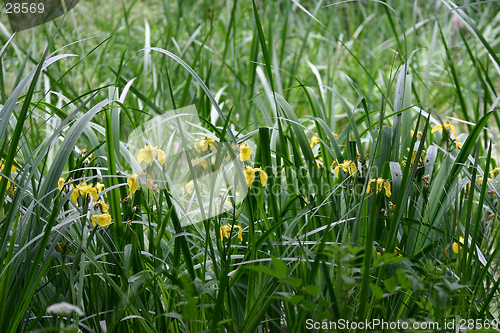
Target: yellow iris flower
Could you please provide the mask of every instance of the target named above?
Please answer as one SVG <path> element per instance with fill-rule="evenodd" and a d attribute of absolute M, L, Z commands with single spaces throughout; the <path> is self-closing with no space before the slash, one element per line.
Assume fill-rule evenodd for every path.
<path fill-rule="evenodd" d="M 482 186 L 483 178 L 484 177 L 479 177 L 477 181 L 477 183 L 481 186 Z M 492 182 L 493 182 L 493 179 L 492 178 L 488 178 L 489 181 Z"/>
<path fill-rule="evenodd" d="M 83 195 L 84 197 L 91 196 L 95 200 L 93 201 L 98 201 L 98 194 L 97 189 L 93 187 L 93 184 L 82 183 L 82 184 L 76 186 L 76 187 L 73 191 L 71 198 L 75 203 L 79 195 Z"/>
<path fill-rule="evenodd" d="M 109 210 L 108 206 L 107 205 L 104 201 L 101 200 L 96 203 L 101 205 L 101 210 L 103 213 L 107 213 Z"/>
<path fill-rule="evenodd" d="M 438 130 L 446 131 L 451 130 L 451 131 L 455 137 L 457 135 L 456 131 L 453 125 L 448 121 L 446 123 L 440 124 L 432 128 L 431 133 L 432 134 L 433 134 Z"/>
<path fill-rule="evenodd" d="M 318 137 L 318 133 L 315 133 L 311 139 L 310 146 L 312 149 L 317 143 L 318 145 L 320 141 Z M 332 131 L 332 135 L 336 138 L 338 138 L 338 135 L 333 132 Z"/>
<path fill-rule="evenodd" d="M 255 173 L 254 169 L 248 166 L 245 166 L 244 173 L 245 177 L 248 187 L 250 187 L 252 183 L 255 179 Z"/>
<path fill-rule="evenodd" d="M 208 150 L 208 144 L 206 140 L 196 139 L 195 145 L 194 146 L 195 150 L 199 153 L 204 152 Z"/>
<path fill-rule="evenodd" d="M 419 131 L 417 131 L 417 136 L 423 136 L 423 132 Z M 411 129 L 410 135 L 411 133 L 411 137 L 413 137 L 415 132 L 412 130 Z"/>
<path fill-rule="evenodd" d="M 349 160 L 344 160 L 344 162 L 337 165 L 334 169 L 334 172 L 337 179 L 340 168 L 342 168 L 342 170 L 350 175 L 350 174 L 354 174 L 355 175 L 357 171 L 357 168 L 356 163 L 353 162 Z"/>
<path fill-rule="evenodd" d="M 103 213 L 105 214 L 95 215 L 93 215 L 92 218 L 92 223 L 94 227 L 98 224 L 103 227 L 108 227 L 112 219 L 111 215 L 107 213 Z"/>
<path fill-rule="evenodd" d="M 158 159 L 162 165 L 163 165 L 166 159 L 166 155 L 165 152 L 160 149 L 156 147 L 154 148 L 149 145 L 145 145 L 145 147 L 140 149 L 137 158 L 138 163 L 140 163 L 143 161 L 147 163 L 145 164 L 150 164 L 153 160 L 156 152 L 157 152 L 158 158 Z"/>
<path fill-rule="evenodd" d="M 2 158 L 0 161 L 0 173 L 2 172 L 5 167 L 4 162 L 4 161 Z M 15 172 L 18 169 L 13 165 L 11 168 L 11 174 Z M 7 191 L 10 187 L 10 180 L 7 184 L 7 189 L 6 187 Z M 0 176 L 0 181 L 2 178 L 2 176 Z M 18 162 L 14 159 L 14 160 L 16 163 Z"/>
<path fill-rule="evenodd" d="M 259 167 L 260 168 L 255 168 L 254 171 L 259 171 L 260 173 L 260 180 L 262 184 L 263 188 L 266 184 L 268 179 L 268 175 L 263 169 Z"/>
<path fill-rule="evenodd" d="M 186 184 L 185 187 L 186 192 L 190 195 L 192 195 L 194 190 L 194 183 L 192 179 L 191 181 Z"/>
<path fill-rule="evenodd" d="M 224 237 L 229 238 L 230 238 L 231 226 L 226 224 L 226 225 L 221 226 L 220 231 L 221 241 L 223 241 Z M 242 227 L 238 225 L 234 225 L 233 229 L 239 229 L 238 234 L 238 238 L 241 240 L 239 241 L 243 241 L 242 232 Z"/>
<path fill-rule="evenodd" d="M 381 178 L 377 178 L 379 179 L 370 179 L 368 185 L 366 192 L 367 194 L 369 193 L 371 189 L 370 187 L 371 183 L 375 182 L 376 185 L 375 186 L 376 193 L 379 193 L 383 188 L 385 191 L 385 193 L 387 197 L 390 197 L 392 193 L 391 192 L 391 187 L 389 181 Z"/>
<path fill-rule="evenodd" d="M 314 134 L 313 137 L 311 139 L 310 147 L 313 148 L 316 144 L 320 144 L 318 143 L 320 142 L 318 137 L 317 134 L 317 132 L 315 136 Z"/>
<path fill-rule="evenodd" d="M 201 159 L 193 159 L 191 160 L 191 164 L 194 166 L 198 164 L 202 166 L 204 168 L 202 169 L 207 169 L 208 165 L 208 164 L 205 158 Z"/>
<path fill-rule="evenodd" d="M 65 180 L 64 178 L 59 178 L 58 183 L 58 187 L 59 191 L 62 191 L 64 186 Z"/>
<path fill-rule="evenodd" d="M 132 173 L 128 179 L 127 177 L 127 182 L 131 192 L 134 193 L 137 191 L 139 184 L 138 175 L 134 173 L 133 174 Z"/>
<path fill-rule="evenodd" d="M 266 186 L 268 179 L 268 174 L 260 167 L 255 169 L 249 166 L 245 166 L 244 173 L 245 177 L 248 187 L 250 187 L 256 177 L 255 172 L 258 171 L 259 173 L 260 180 L 263 187 Z"/>
<path fill-rule="evenodd" d="M 493 175 L 494 173 L 495 175 L 495 173 L 500 171 L 500 169 L 498 166 L 496 169 L 495 167 L 492 171 L 488 172 Z"/>
<path fill-rule="evenodd" d="M 251 156 L 252 151 L 250 146 L 246 145 L 246 143 L 243 143 L 240 148 L 240 161 L 244 161 L 248 160 Z"/>

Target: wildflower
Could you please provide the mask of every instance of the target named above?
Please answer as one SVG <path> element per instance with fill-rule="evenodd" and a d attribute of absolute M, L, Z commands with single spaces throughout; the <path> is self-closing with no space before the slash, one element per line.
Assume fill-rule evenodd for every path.
<path fill-rule="evenodd" d="M 349 174 L 353 174 L 355 175 L 357 171 L 357 168 L 355 163 L 349 160 L 344 160 L 344 162 L 340 164 L 339 164 L 334 168 L 334 172 L 337 179 L 340 168 L 342 168 L 344 172 L 348 173 Z"/>
<path fill-rule="evenodd" d="M 105 214 L 95 215 L 93 215 L 92 218 L 92 223 L 94 227 L 98 224 L 103 227 L 108 227 L 112 219 L 111 215 L 107 213 L 103 213 Z"/>
<path fill-rule="evenodd" d="M 77 198 L 78 200 L 79 193 L 78 189 L 75 188 L 75 190 L 74 188 L 71 196 L 72 201 L 74 201 L 76 203 Z"/>
<path fill-rule="evenodd" d="M 500 171 L 500 168 L 498 167 L 496 168 L 495 168 L 491 171 L 488 173 L 493 175 L 494 173 L 495 175 L 495 173 Z"/>
<path fill-rule="evenodd" d="M 310 147 L 312 148 L 317 144 L 320 142 L 318 137 L 318 133 L 315 133 L 311 139 Z M 332 135 L 336 138 L 338 138 L 338 135 L 333 132 L 332 131 Z"/>
<path fill-rule="evenodd" d="M 453 252 L 457 254 L 459 253 L 459 249 L 460 249 L 464 243 L 464 239 L 461 235 L 459 238 L 459 241 L 462 245 L 460 245 L 456 242 L 455 241 L 452 245 L 452 248 Z"/>
<path fill-rule="evenodd" d="M 399 252 L 400 250 L 397 246 L 394 251 L 394 255 L 398 257 L 403 257 Z"/>
<path fill-rule="evenodd" d="M 376 193 L 377 193 L 384 189 L 385 191 L 386 196 L 389 197 L 391 196 L 391 187 L 389 181 L 381 178 L 377 178 L 379 179 L 370 179 L 368 185 L 366 192 L 368 194 L 370 191 L 370 186 L 372 182 L 375 182 L 376 186 L 375 185 Z"/>
<path fill-rule="evenodd" d="M 415 148 L 412 153 L 411 160 L 411 164 L 413 164 L 415 162 L 418 152 Z M 419 159 L 419 164 L 423 164 L 424 162 L 424 156 L 426 155 L 426 151 L 422 149 L 422 153 Z M 404 166 L 402 167 L 406 167 L 406 165 L 408 158 L 407 156 L 404 156 L 404 161 L 403 161 L 400 163 Z M 410 152 L 410 148 L 407 147 L 407 151 Z"/>
<path fill-rule="evenodd" d="M 138 175 L 134 173 L 128 178 L 127 177 L 127 182 L 130 189 L 132 193 L 135 193 L 137 191 L 139 184 Z"/>
<path fill-rule="evenodd" d="M 322 166 L 323 165 L 323 161 L 322 156 L 321 158 L 318 154 L 316 157 L 315 155 L 316 163 L 318 168 Z"/>
<path fill-rule="evenodd" d="M 3 163 L 4 161 L 2 158 L 0 161 L 0 172 L 1 174 L 5 166 Z M 11 174 L 15 172 L 18 169 L 13 165 L 12 164 L 11 170 Z M 7 189 L 6 187 L 7 191 L 10 187 L 10 180 L 7 184 Z M 2 176 L 0 176 L 0 181 L 2 178 Z M 14 160 L 16 163 L 18 162 L 14 159 Z"/>
<path fill-rule="evenodd" d="M 206 160 L 206 159 L 193 159 L 192 158 L 191 163 L 193 166 L 196 165 L 200 164 L 203 168 L 203 169 L 207 169 L 208 165 L 207 161 Z"/>
<path fill-rule="evenodd" d="M 97 189 L 93 187 L 93 184 L 82 183 L 82 184 L 76 186 L 76 187 L 73 191 L 71 198 L 75 203 L 79 195 L 83 195 L 85 197 L 90 196 L 96 201 L 98 200 L 98 196 Z"/>
<path fill-rule="evenodd" d="M 157 150 L 158 154 L 158 159 L 162 165 L 164 164 L 166 159 L 166 155 L 165 152 L 160 149 Z"/>
<path fill-rule="evenodd" d="M 481 186 L 482 186 L 483 178 L 484 177 L 479 177 L 477 181 L 477 183 Z M 492 182 L 493 182 L 493 179 L 492 178 L 488 178 L 489 181 Z"/>
<path fill-rule="evenodd" d="M 185 185 L 185 189 L 188 194 L 192 195 L 194 190 L 194 184 L 192 179 L 190 182 L 189 182 Z"/>
<path fill-rule="evenodd" d="M 246 143 L 243 143 L 240 148 L 240 161 L 244 161 L 248 160 L 251 156 L 252 150 L 251 152 L 251 147 L 247 146 Z"/>
<path fill-rule="evenodd" d="M 458 137 L 455 137 L 454 142 L 455 140 L 455 145 L 457 150 L 461 150 L 460 149 L 463 145 L 463 143 L 459 142 L 459 141 Z"/>
<path fill-rule="evenodd" d="M 260 173 L 260 180 L 262 184 L 263 188 L 266 184 L 268 179 L 268 176 L 266 172 L 259 167 L 260 168 L 255 168 L 254 171 L 259 171 Z"/>
<path fill-rule="evenodd" d="M 104 188 L 105 190 L 105 185 L 99 182 L 97 182 L 96 186 L 95 186 L 99 194 Z M 106 194 L 105 194 L 106 196 L 108 195 Z"/>
<path fill-rule="evenodd" d="M 447 121 L 446 123 L 440 124 L 432 128 L 431 133 L 432 134 L 433 134 L 438 130 L 446 131 L 451 130 L 451 131 L 455 137 L 457 135 L 456 131 L 453 125 L 451 125 L 451 123 Z"/>
<path fill-rule="evenodd" d="M 217 141 L 207 136 L 205 136 L 205 139 L 209 147 L 212 152 L 216 151 L 217 146 L 216 143 Z"/>
<path fill-rule="evenodd" d="M 108 206 L 107 205 L 104 201 L 101 200 L 96 203 L 101 205 L 101 210 L 103 213 L 107 213 L 109 210 Z"/>
<path fill-rule="evenodd" d="M 60 191 L 62 191 L 64 186 L 65 181 L 64 178 L 59 178 L 58 183 L 59 192 Z"/>
<path fill-rule="evenodd" d="M 244 171 L 245 178 L 247 183 L 248 187 L 250 187 L 252 183 L 255 179 L 255 173 L 254 169 L 248 166 L 245 166 Z"/>
<path fill-rule="evenodd" d="M 229 238 L 230 238 L 230 235 L 232 228 L 231 226 L 226 224 L 220 227 L 220 231 L 221 241 L 223 241 L 224 237 Z M 239 241 L 243 241 L 242 232 L 242 227 L 238 225 L 233 225 L 233 229 L 239 229 L 238 234 L 238 238 L 241 240 Z"/>
<path fill-rule="evenodd" d="M 199 153 L 204 152 L 208 150 L 208 144 L 206 140 L 196 139 L 195 146 L 194 144 L 194 149 Z"/>
<path fill-rule="evenodd" d="M 319 143 L 319 139 L 317 135 L 319 134 L 316 133 L 311 139 L 310 147 L 312 148 L 317 144 Z"/>
<path fill-rule="evenodd" d="M 423 136 L 423 132 L 419 131 L 417 132 L 417 136 Z M 411 135 L 412 138 L 414 136 L 414 132 L 412 129 L 410 133 Z"/>
<path fill-rule="evenodd" d="M 165 152 L 160 149 L 156 148 L 158 147 L 153 148 L 149 145 L 145 145 L 145 147 L 140 149 L 137 158 L 138 163 L 140 163 L 143 161 L 147 163 L 145 164 L 149 164 L 153 161 L 155 154 L 155 152 L 158 152 L 158 158 L 161 164 L 163 165 L 165 161 L 166 157 L 166 156 Z"/>

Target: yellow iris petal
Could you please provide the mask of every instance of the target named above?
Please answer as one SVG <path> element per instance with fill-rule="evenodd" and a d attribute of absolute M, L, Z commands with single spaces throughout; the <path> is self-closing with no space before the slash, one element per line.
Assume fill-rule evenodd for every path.
<path fill-rule="evenodd" d="M 488 172 L 491 174 L 495 174 L 495 173 L 500 171 L 500 169 L 498 166 L 496 169 L 495 167 L 492 171 Z"/>
<path fill-rule="evenodd" d="M 248 187 L 250 187 L 252 183 L 255 179 L 255 173 L 254 169 L 248 166 L 245 166 L 244 173 Z"/>
<path fill-rule="evenodd" d="M 230 232 L 231 228 L 227 225 L 223 225 L 222 227 L 221 225 L 220 232 L 221 240 L 222 242 L 224 237 L 229 238 L 230 236 Z"/>
<path fill-rule="evenodd" d="M 59 191 L 62 191 L 64 186 L 65 181 L 64 178 L 60 178 L 58 181 L 58 185 Z"/>
<path fill-rule="evenodd" d="M 208 165 L 206 159 L 202 159 L 200 163 L 203 168 L 206 169 L 207 169 Z"/>
<path fill-rule="evenodd" d="M 134 173 L 128 179 L 127 177 L 127 182 L 131 192 L 134 193 L 137 191 L 139 184 L 138 175 Z"/>
<path fill-rule="evenodd" d="M 140 163 L 144 160 L 147 164 L 151 163 L 154 158 L 155 149 L 150 146 L 151 145 L 146 145 L 144 148 L 140 149 L 138 154 L 137 157 L 138 163 Z"/>
<path fill-rule="evenodd" d="M 246 143 L 243 143 L 240 148 L 240 161 L 244 161 L 248 160 L 251 156 L 252 151 L 251 148 L 252 147 L 247 146 Z"/>
<path fill-rule="evenodd" d="M 98 200 L 98 204 L 102 205 L 101 206 L 101 210 L 103 213 L 107 213 L 109 210 L 109 209 L 107 205 L 104 201 L 100 200 L 99 202 Z"/>
<path fill-rule="evenodd" d="M 389 197 L 392 195 L 391 190 L 391 186 L 389 182 L 387 181 L 386 180 L 384 187 L 386 196 Z"/>
<path fill-rule="evenodd" d="M 376 181 L 375 179 L 370 179 L 368 183 L 367 190 L 366 189 L 366 194 L 370 193 L 370 189 L 371 189 L 370 187 L 371 183 L 372 183 Z"/>
<path fill-rule="evenodd" d="M 158 159 L 162 165 L 164 164 L 166 159 L 166 155 L 165 152 L 160 149 L 157 150 L 158 154 Z"/>
<path fill-rule="evenodd" d="M 432 128 L 431 133 L 432 134 L 433 134 L 438 130 L 443 130 L 443 126 L 440 124 L 441 125 L 437 125 Z"/>
<path fill-rule="evenodd" d="M 97 185 L 95 186 L 97 189 L 99 194 L 104 188 L 105 190 L 105 185 L 99 182 L 97 182 Z"/>
<path fill-rule="evenodd" d="M 221 241 L 223 241 L 224 237 L 226 238 L 230 238 L 231 234 L 231 229 L 232 229 L 230 225 L 224 225 L 220 227 L 220 231 Z M 238 225 L 234 225 L 233 227 L 234 229 L 238 229 L 238 237 L 240 241 L 243 241 L 242 232 L 242 227 Z"/>
<path fill-rule="evenodd" d="M 98 224 L 103 227 L 108 227 L 112 219 L 110 214 L 106 213 L 105 214 L 95 215 L 92 216 L 92 223 L 94 227 Z"/>
<path fill-rule="evenodd" d="M 260 173 L 260 178 L 263 188 L 266 184 L 268 179 L 268 175 L 263 169 L 259 167 L 260 168 L 255 168 L 254 171 L 259 171 Z"/>
<path fill-rule="evenodd" d="M 76 204 L 76 200 L 78 199 L 79 194 L 79 190 L 75 188 L 72 193 L 71 198 L 71 200 L 75 202 Z"/>
<path fill-rule="evenodd" d="M 191 181 L 186 184 L 185 186 L 185 190 L 188 194 L 192 195 L 194 190 L 194 183 L 192 179 Z"/>
<path fill-rule="evenodd" d="M 87 194 L 92 196 L 94 200 L 94 201 L 98 201 L 98 196 L 97 189 L 93 187 L 92 187 L 88 190 Z"/>
<path fill-rule="evenodd" d="M 318 134 L 314 135 L 311 139 L 310 147 L 312 148 L 317 144 L 319 143 L 319 139 L 317 135 Z"/>

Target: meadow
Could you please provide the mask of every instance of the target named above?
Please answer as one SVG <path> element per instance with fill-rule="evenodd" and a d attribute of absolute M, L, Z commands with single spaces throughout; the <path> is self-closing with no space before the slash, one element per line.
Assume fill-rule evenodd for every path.
<path fill-rule="evenodd" d="M 408 323 L 398 331 L 445 332 L 444 328 L 425 326 L 413 330 L 413 323 L 451 323 L 460 331 L 499 331 L 499 238 L 500 162 L 500 3 L 496 1 L 436 1 L 212 0 L 142 0 L 117 1 L 81 0 L 73 10 L 52 22 L 13 34 L 3 7 L 0 22 L 0 332 L 393 332 L 392 327 L 332 327 L 330 323 L 383 321 Z M 172 112 L 197 116 L 199 124 L 189 123 L 194 134 L 185 159 L 173 157 L 172 133 L 153 142 L 152 124 L 162 125 Z M 193 177 L 226 168 L 226 156 L 234 171 L 236 184 L 222 186 L 221 196 Z M 172 186 L 170 175 L 184 177 L 180 186 Z M 200 202 L 207 203 L 208 216 Z"/>

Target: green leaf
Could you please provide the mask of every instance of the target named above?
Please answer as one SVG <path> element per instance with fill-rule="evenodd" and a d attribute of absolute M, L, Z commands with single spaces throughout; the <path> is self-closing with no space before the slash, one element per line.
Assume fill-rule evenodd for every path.
<path fill-rule="evenodd" d="M 370 288 L 377 299 L 379 299 L 383 298 L 383 293 L 382 289 L 378 286 L 372 283 L 370 283 Z"/>

